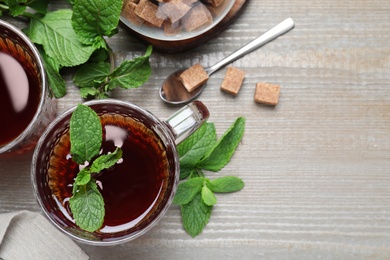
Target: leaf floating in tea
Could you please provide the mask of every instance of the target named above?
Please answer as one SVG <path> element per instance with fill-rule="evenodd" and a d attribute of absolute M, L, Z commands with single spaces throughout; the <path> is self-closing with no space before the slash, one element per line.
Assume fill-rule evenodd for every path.
<path fill-rule="evenodd" d="M 91 181 L 91 174 L 88 168 L 84 168 L 78 173 L 75 179 L 75 184 L 79 186 L 84 185 Z"/>
<path fill-rule="evenodd" d="M 116 164 L 122 157 L 122 150 L 118 147 L 113 153 L 103 154 L 98 157 L 102 144 L 103 135 L 101 122 L 98 116 L 94 110 L 87 106 L 79 104 L 73 113 L 70 120 L 70 137 L 72 160 L 79 164 L 86 165 L 77 175 L 73 184 L 73 194 L 69 201 L 70 208 L 76 223 L 82 229 L 93 232 L 100 228 L 104 222 L 105 210 L 103 197 L 97 187 L 96 181 L 91 174 L 96 174 Z M 91 160 L 97 157 L 94 161 Z"/>
<path fill-rule="evenodd" d="M 79 227 L 85 230 L 90 232 L 94 232 L 102 226 L 104 219 L 105 211 L 104 206 L 104 202 L 103 198 L 98 189 L 95 181 L 89 181 L 86 185 L 78 186 L 73 196 L 69 201 L 71 210 L 76 223 Z"/>
<path fill-rule="evenodd" d="M 90 161 L 94 157 L 99 154 L 100 149 L 102 142 L 102 127 L 99 118 L 93 110 L 87 106 L 83 105 L 78 105 L 72 116 L 70 123 L 70 129 L 71 151 L 72 157 L 74 161 L 80 164 L 84 164 L 86 161 Z"/>
<path fill-rule="evenodd" d="M 94 161 L 91 166 L 90 171 L 92 173 L 98 173 L 105 169 L 107 169 L 111 167 L 117 163 L 122 157 L 122 150 L 118 148 L 112 153 L 104 155 L 102 155 L 95 160 Z"/>

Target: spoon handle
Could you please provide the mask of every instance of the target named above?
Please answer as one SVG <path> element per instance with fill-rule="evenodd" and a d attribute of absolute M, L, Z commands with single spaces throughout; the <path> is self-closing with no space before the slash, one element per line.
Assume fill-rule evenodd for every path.
<path fill-rule="evenodd" d="M 287 18 L 287 19 L 283 21 L 263 34 L 257 38 L 225 58 L 207 69 L 208 74 L 210 75 L 222 67 L 249 53 L 269 42 L 274 39 L 290 30 L 294 27 L 294 23 L 291 18 Z"/>

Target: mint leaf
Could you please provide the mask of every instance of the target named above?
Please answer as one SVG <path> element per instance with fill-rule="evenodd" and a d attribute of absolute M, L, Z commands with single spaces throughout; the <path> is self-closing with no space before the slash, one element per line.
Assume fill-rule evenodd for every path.
<path fill-rule="evenodd" d="M 81 66 L 75 74 L 73 78 L 73 81 L 76 86 L 81 87 L 98 87 L 107 77 L 110 73 L 110 64 L 106 62 L 99 62 L 97 63 L 87 63 Z"/>
<path fill-rule="evenodd" d="M 209 206 L 212 206 L 216 204 L 217 202 L 217 200 L 214 194 L 207 186 L 208 185 L 204 185 L 202 188 L 201 193 L 202 199 L 205 204 Z"/>
<path fill-rule="evenodd" d="M 198 170 L 194 169 L 192 166 L 180 166 L 180 180 L 183 180 L 189 177 L 194 176 L 199 176 L 198 174 Z"/>
<path fill-rule="evenodd" d="M 94 43 L 96 39 L 102 36 L 111 36 L 117 32 L 117 28 L 122 7 L 124 1 L 100 0 L 79 0 L 75 2 L 73 9 L 72 24 L 79 39 L 82 43 L 90 45 Z"/>
<path fill-rule="evenodd" d="M 192 135 L 186 139 L 181 143 L 177 147 L 180 158 L 180 166 L 181 168 L 180 179 L 184 179 L 188 177 L 188 176 L 202 158 L 206 152 L 212 148 L 216 142 L 217 138 L 214 124 L 205 122 L 197 131 L 195 131 Z"/>
<path fill-rule="evenodd" d="M 93 88 L 82 87 L 84 88 L 80 88 L 80 93 L 81 97 L 86 99 L 87 98 L 91 96 L 95 96 L 99 93 L 98 89 L 91 87 Z"/>
<path fill-rule="evenodd" d="M 79 186 L 84 185 L 86 185 L 91 179 L 91 175 L 90 171 L 86 168 L 84 168 L 78 173 L 75 179 L 75 184 Z"/>
<path fill-rule="evenodd" d="M 24 13 L 26 10 L 26 6 L 22 6 L 18 5 L 19 6 L 15 6 L 10 10 L 10 14 L 15 17 L 20 15 Z"/>
<path fill-rule="evenodd" d="M 227 177 L 223 177 L 212 180 L 209 182 L 207 184 L 211 191 L 218 193 L 222 193 L 235 192 L 241 190 L 244 186 L 244 182 L 240 178 L 233 176 L 225 176 Z"/>
<path fill-rule="evenodd" d="M 48 6 L 49 0 L 32 0 L 31 2 L 30 0 L 29 7 L 30 7 L 36 11 L 42 14 L 45 14 L 47 12 L 47 8 Z"/>
<path fill-rule="evenodd" d="M 209 206 L 204 203 L 201 197 L 201 193 L 197 193 L 194 197 L 192 201 L 187 204 L 181 205 L 181 210 L 183 226 L 187 233 L 194 237 L 201 233 L 204 228 L 208 222 L 211 214 L 212 206 Z"/>
<path fill-rule="evenodd" d="M 80 104 L 79 104 L 73 113 L 70 122 L 70 132 L 71 150 L 72 158 L 76 163 L 82 164 L 87 161 L 89 161 L 99 153 L 102 141 L 102 128 L 100 120 L 95 111 L 93 111 L 90 107 Z"/>
<path fill-rule="evenodd" d="M 224 134 L 218 141 L 214 146 L 204 157 L 197 166 L 206 170 L 215 171 L 219 171 L 230 161 L 232 156 L 234 152 L 241 140 L 243 136 L 245 127 L 245 118 L 239 117 Z"/>
<path fill-rule="evenodd" d="M 24 13 L 26 10 L 27 0 L 5 0 L 5 3 L 8 7 L 9 14 L 15 17 L 20 15 Z"/>
<path fill-rule="evenodd" d="M 193 200 L 194 196 L 201 191 L 205 178 L 201 177 L 197 177 L 186 181 L 179 184 L 178 188 L 175 195 L 173 202 L 173 204 L 180 205 L 186 204 Z"/>
<path fill-rule="evenodd" d="M 87 231 L 92 232 L 96 231 L 102 226 L 104 219 L 105 212 L 104 209 L 104 201 L 98 189 L 94 179 L 90 179 L 92 180 L 85 185 L 78 186 L 78 188 L 69 201 L 70 208 L 76 223 L 79 227 Z"/>
<path fill-rule="evenodd" d="M 174 204 L 181 205 L 181 211 L 183 226 L 189 235 L 194 237 L 201 233 L 210 218 L 212 208 L 217 202 L 214 192 L 231 192 L 241 190 L 244 186 L 243 181 L 237 177 L 232 176 L 219 178 L 212 181 L 204 177 L 203 169 L 216 171 L 222 169 L 230 160 L 233 154 L 244 134 L 245 118 L 239 117 L 217 142 L 215 126 L 211 123 L 206 123 L 180 144 L 177 148 L 180 158 L 180 179 L 190 177 L 190 179 L 180 183 L 173 201 Z"/>
<path fill-rule="evenodd" d="M 96 159 L 94 161 L 91 166 L 90 171 L 92 173 L 98 173 L 103 170 L 106 169 L 107 169 L 115 165 L 118 161 L 118 160 L 122 158 L 122 151 L 120 148 L 116 148 L 116 149 L 113 153 L 102 155 Z"/>
<path fill-rule="evenodd" d="M 108 50 L 107 49 L 107 44 L 105 48 L 103 47 L 97 49 L 91 56 L 89 60 L 89 62 L 93 63 L 106 62 L 110 59 L 110 55 Z"/>
<path fill-rule="evenodd" d="M 151 69 L 150 65 L 149 60 L 152 50 L 152 46 L 148 46 L 145 54 L 132 60 L 126 60 L 109 75 L 111 79 L 108 90 L 111 90 L 118 86 L 127 89 L 132 88 L 136 88 L 144 84 L 148 79 L 151 73 Z"/>
<path fill-rule="evenodd" d="M 92 46 L 88 46 L 81 43 L 74 32 L 71 22 L 72 12 L 73 11 L 65 9 L 52 12 L 48 12 L 44 17 L 40 18 L 35 16 L 31 20 L 28 32 L 29 38 L 35 43 L 43 45 L 45 51 L 48 56 L 58 61 L 61 66 L 70 67 L 82 64 L 86 62 L 94 51 L 96 49 Z"/>
<path fill-rule="evenodd" d="M 46 54 L 41 47 L 42 46 L 37 46 L 41 56 L 44 62 L 50 88 L 53 94 L 56 98 L 60 98 L 64 96 L 66 93 L 66 85 L 65 81 L 62 76 L 61 76 L 59 71 L 60 69 L 60 64 L 54 59 L 46 55 Z"/>

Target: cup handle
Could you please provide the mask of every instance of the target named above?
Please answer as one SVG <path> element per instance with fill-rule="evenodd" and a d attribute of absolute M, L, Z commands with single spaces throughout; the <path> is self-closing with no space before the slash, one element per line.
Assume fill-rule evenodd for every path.
<path fill-rule="evenodd" d="M 209 117 L 209 112 L 206 106 L 200 101 L 197 100 L 183 107 L 171 116 L 165 121 L 171 128 L 175 139 L 176 145 L 181 142 L 189 136 L 201 126 Z"/>

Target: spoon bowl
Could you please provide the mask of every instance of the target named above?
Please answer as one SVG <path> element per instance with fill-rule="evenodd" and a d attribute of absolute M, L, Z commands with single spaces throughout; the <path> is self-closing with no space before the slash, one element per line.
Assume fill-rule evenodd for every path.
<path fill-rule="evenodd" d="M 209 76 L 224 66 L 253 51 L 269 42 L 292 29 L 294 27 L 294 23 L 292 19 L 288 18 L 266 32 L 260 36 L 244 46 L 238 50 L 234 52 L 222 60 L 210 67 L 205 69 L 208 75 Z M 188 92 L 180 80 L 179 77 L 182 72 L 187 69 L 179 69 L 168 76 L 164 81 L 160 89 L 160 98 L 165 102 L 172 105 L 180 105 L 185 104 L 193 100 L 199 96 L 202 92 L 206 86 L 207 82 L 190 92 Z"/>
<path fill-rule="evenodd" d="M 190 102 L 198 97 L 201 93 L 205 87 L 206 83 L 202 85 L 190 92 L 189 93 L 180 80 L 179 77 L 182 72 L 187 69 L 179 69 L 168 76 L 164 81 L 162 86 L 160 90 L 160 98 L 167 103 L 174 105 L 181 105 Z"/>

